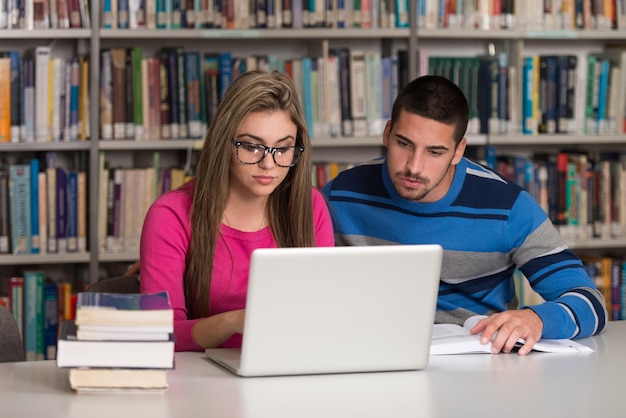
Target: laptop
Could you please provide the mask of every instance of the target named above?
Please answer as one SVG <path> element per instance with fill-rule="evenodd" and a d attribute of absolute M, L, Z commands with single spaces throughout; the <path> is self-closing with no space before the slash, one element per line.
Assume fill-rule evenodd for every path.
<path fill-rule="evenodd" d="M 223 348 L 206 349 L 207 358 L 240 376 L 263 376 L 418 370 L 427 367 L 436 306 L 443 250 L 439 245 L 383 245 L 365 246 L 257 249 L 252 254 L 250 268 L 244 330 L 241 349 Z"/>

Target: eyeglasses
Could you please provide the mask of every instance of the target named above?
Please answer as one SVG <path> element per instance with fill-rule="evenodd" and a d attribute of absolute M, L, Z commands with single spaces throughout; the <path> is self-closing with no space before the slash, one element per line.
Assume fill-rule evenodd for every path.
<path fill-rule="evenodd" d="M 305 148 L 301 146 L 269 147 L 259 144 L 233 140 L 231 141 L 236 148 L 238 161 L 245 164 L 256 164 L 261 162 L 267 154 L 271 154 L 276 165 L 283 167 L 291 167 L 295 165 L 304 149 Z"/>

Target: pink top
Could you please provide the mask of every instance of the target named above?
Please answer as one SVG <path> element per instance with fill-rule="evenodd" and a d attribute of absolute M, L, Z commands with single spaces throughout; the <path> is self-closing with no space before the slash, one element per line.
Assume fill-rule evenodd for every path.
<path fill-rule="evenodd" d="M 140 252 L 141 267 L 141 292 L 168 291 L 174 312 L 175 351 L 201 351 L 204 349 L 196 343 L 192 336 L 192 328 L 199 319 L 188 320 L 183 287 L 186 254 L 189 247 L 191 227 L 189 216 L 192 201 L 193 183 L 180 189 L 166 193 L 157 199 L 151 206 L 146 216 L 142 232 Z M 224 239 L 217 242 L 209 299 L 210 303 L 210 315 L 245 308 L 250 258 L 253 250 L 257 248 L 275 248 L 277 245 L 268 227 L 256 232 L 242 232 L 222 224 L 221 229 Z M 332 223 L 325 200 L 318 190 L 312 189 L 316 246 L 334 246 L 334 239 Z M 220 346 L 225 347 L 241 347 L 241 334 L 235 334 Z"/>

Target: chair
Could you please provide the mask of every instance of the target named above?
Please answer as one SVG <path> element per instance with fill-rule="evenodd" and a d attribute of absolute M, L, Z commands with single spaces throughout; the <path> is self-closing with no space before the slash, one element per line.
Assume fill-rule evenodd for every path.
<path fill-rule="evenodd" d="M 25 353 L 22 340 L 17 323 L 11 312 L 2 306 L 0 306 L 0 363 L 7 362 L 16 362 L 25 360 Z"/>
<path fill-rule="evenodd" d="M 118 293 L 123 293 L 127 294 L 134 293 L 140 293 L 139 274 L 133 274 L 129 275 L 119 276 L 101 280 L 91 285 L 87 290 L 87 292 Z"/>

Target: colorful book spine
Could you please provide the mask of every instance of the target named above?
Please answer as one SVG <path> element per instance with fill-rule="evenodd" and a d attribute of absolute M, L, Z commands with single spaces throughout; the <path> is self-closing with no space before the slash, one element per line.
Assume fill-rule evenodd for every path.
<path fill-rule="evenodd" d="M 10 166 L 9 189 L 9 193 L 11 205 L 12 244 L 13 254 L 27 254 L 31 253 L 31 243 L 30 239 L 31 231 L 31 217 L 30 212 L 31 208 L 30 199 L 30 164 L 16 164 Z"/>
<path fill-rule="evenodd" d="M 24 271 L 24 310 L 25 314 L 24 321 L 24 341 L 26 360 L 43 360 L 45 357 L 44 352 L 43 301 L 44 285 L 45 277 L 43 271 Z"/>
<path fill-rule="evenodd" d="M 42 314 L 43 330 L 43 348 L 44 358 L 47 360 L 54 360 L 56 357 L 56 349 L 58 322 L 58 302 L 57 287 L 56 283 L 50 281 L 43 284 L 43 310 Z"/>
<path fill-rule="evenodd" d="M 31 252 L 35 254 L 40 253 L 39 215 L 39 160 L 33 157 L 30 161 L 30 199 L 31 205 L 30 209 L 31 223 L 31 233 L 30 237 L 31 247 Z M 45 202 L 41 203 L 45 205 Z"/>
<path fill-rule="evenodd" d="M 60 253 L 64 253 L 68 251 L 67 229 L 68 221 L 68 170 L 59 166 L 56 170 L 56 232 L 58 252 Z"/>

